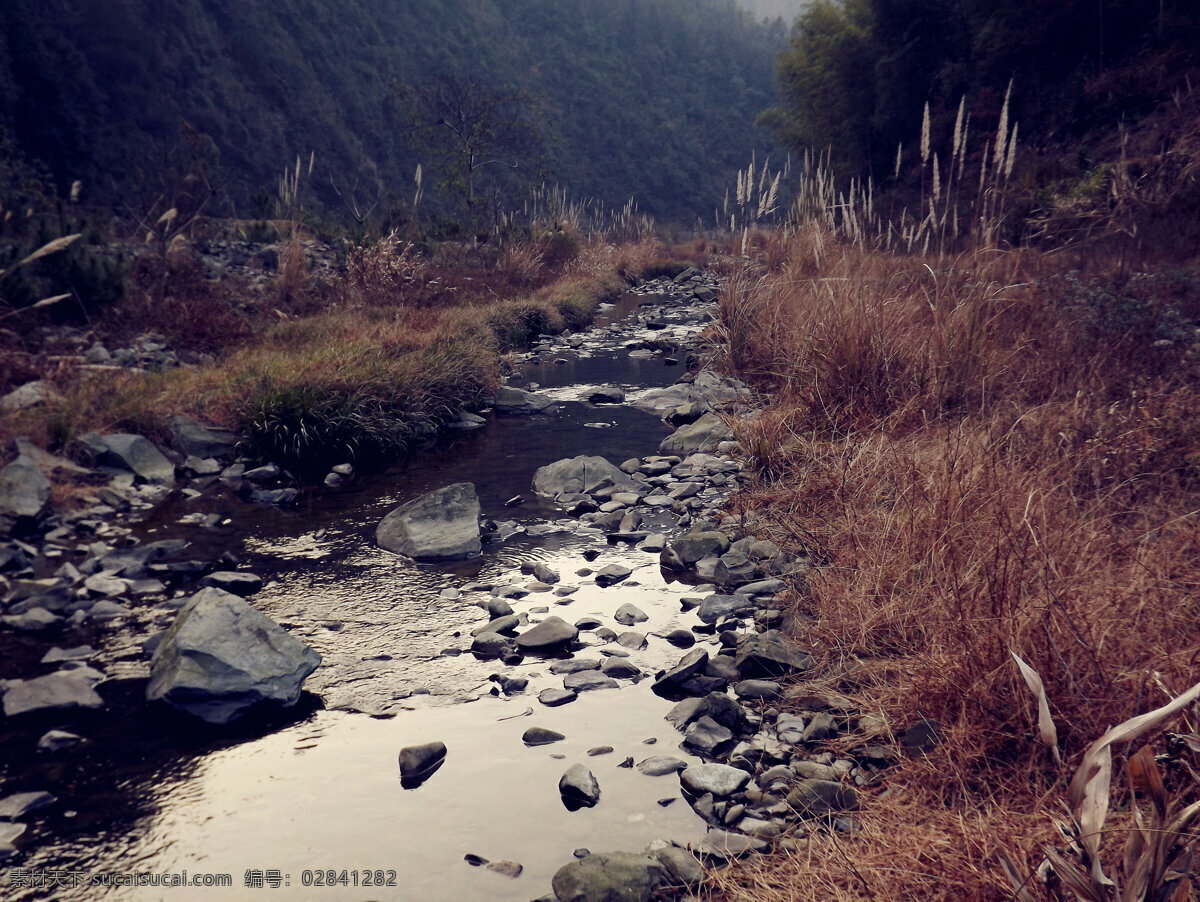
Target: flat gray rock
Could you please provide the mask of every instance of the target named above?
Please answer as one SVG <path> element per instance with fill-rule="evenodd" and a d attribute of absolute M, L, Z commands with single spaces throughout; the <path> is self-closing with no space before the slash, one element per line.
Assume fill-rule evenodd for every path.
<path fill-rule="evenodd" d="M 539 494 L 552 497 L 561 494 L 589 494 L 601 488 L 633 489 L 635 485 L 630 477 L 603 457 L 582 455 L 574 458 L 561 460 L 540 468 L 535 473 L 532 484 L 533 491 Z"/>
<path fill-rule="evenodd" d="M 578 629 L 557 616 L 551 615 L 540 623 L 518 636 L 515 641 L 519 648 L 527 650 L 536 650 L 555 647 L 574 640 L 578 635 Z"/>
<path fill-rule="evenodd" d="M 206 588 L 193 595 L 184 605 L 154 652 L 146 695 L 149 701 L 161 700 L 213 724 L 233 722 L 258 702 L 270 702 L 285 706 L 294 705 L 300 698 L 303 682 L 321 662 L 320 655 L 242 599 L 218 589 Z"/>
<path fill-rule="evenodd" d="M 185 454 L 201 459 L 222 459 L 234 457 L 238 439 L 237 435 L 231 431 L 202 424 L 188 416 L 178 415 L 171 418 L 172 432 L 171 444 Z"/>
<path fill-rule="evenodd" d="M 481 544 L 479 524 L 480 507 L 474 486 L 469 483 L 457 483 L 432 492 L 397 507 L 381 520 L 376 531 L 376 542 L 384 549 L 421 561 L 452 560 L 467 558 L 480 553 Z"/>
<path fill-rule="evenodd" d="M 576 692 L 592 691 L 602 689 L 619 688 L 619 684 L 612 678 L 597 671 L 583 671 L 567 675 L 563 681 L 564 688 Z"/>
<path fill-rule="evenodd" d="M 98 681 L 94 671 L 84 668 L 73 670 L 59 671 L 45 676 L 19 682 L 5 692 L 3 700 L 4 713 L 10 717 L 31 712 L 79 708 L 90 709 L 101 709 L 104 704 L 103 699 L 92 688 Z"/>
<path fill-rule="evenodd" d="M 22 817 L 26 814 L 45 808 L 55 803 L 59 800 L 49 792 L 38 791 L 14 794 L 0 799 L 0 819 L 7 820 L 14 820 Z"/>
<path fill-rule="evenodd" d="M 643 760 L 637 764 L 637 770 L 641 773 L 648 776 L 661 776 L 684 771 L 689 765 L 685 760 L 670 756 L 654 756 Z"/>
<path fill-rule="evenodd" d="M 539 692 L 538 697 L 539 702 L 548 707 L 557 707 L 574 701 L 577 697 L 577 692 L 566 689 L 549 688 Z"/>
<path fill-rule="evenodd" d="M 658 889 L 669 881 L 665 868 L 656 858 L 646 853 L 616 852 L 597 852 L 559 868 L 552 879 L 552 888 L 558 902 L 651 902 Z"/>
<path fill-rule="evenodd" d="M 749 781 L 751 774 L 737 768 L 722 764 L 709 763 L 705 764 L 691 764 L 681 772 L 681 783 L 686 790 L 694 795 L 710 793 L 717 798 L 726 798 L 741 790 Z"/>
<path fill-rule="evenodd" d="M 20 455 L 0 471 L 0 516 L 6 515 L 21 520 L 36 520 L 44 514 L 51 496 L 51 485 L 32 459 L 24 455 Z"/>
<path fill-rule="evenodd" d="M 175 475 L 174 465 L 148 440 L 141 435 L 123 433 L 111 434 L 87 433 L 79 439 L 94 455 L 98 464 L 126 470 L 148 483 L 172 486 Z"/>
<path fill-rule="evenodd" d="M 636 679 L 645 675 L 636 665 L 625 659 L 617 657 L 609 657 L 604 662 L 601 668 L 601 674 L 616 679 Z"/>
<path fill-rule="evenodd" d="M 633 572 L 631 568 L 618 564 L 609 564 L 595 574 L 595 581 L 598 586 L 607 587 L 622 581 L 629 577 Z"/>

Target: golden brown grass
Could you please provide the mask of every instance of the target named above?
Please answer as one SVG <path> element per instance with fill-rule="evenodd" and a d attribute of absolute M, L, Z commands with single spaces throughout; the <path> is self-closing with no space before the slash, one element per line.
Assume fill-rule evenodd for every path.
<path fill-rule="evenodd" d="M 734 273 L 721 307 L 730 368 L 778 392 L 767 411 L 742 426 L 741 439 L 760 471 L 755 485 L 734 500 L 734 511 L 760 515 L 777 540 L 810 548 L 824 565 L 811 572 L 809 590 L 796 604 L 812 620 L 798 641 L 813 648 L 839 689 L 884 715 L 897 733 L 922 716 L 937 720 L 944 740 L 928 758 L 904 763 L 867 797 L 863 835 L 850 839 L 819 838 L 811 854 L 768 857 L 719 876 L 721 896 L 751 899 L 1002 899 L 1012 895 L 994 855 L 1002 847 L 1031 876 L 1041 859 L 1039 844 L 1057 842 L 1050 819 L 1070 777 L 1037 741 L 1037 710 L 1010 654 L 1016 652 L 1042 675 L 1068 769 L 1105 727 L 1163 703 L 1191 686 L 1200 671 L 1200 434 L 1196 363 L 1178 347 L 1154 348 L 1137 329 L 1126 338 L 1099 335 L 1092 319 L 1045 288 L 1058 262 L 1028 253 L 986 251 L 945 259 L 886 256 L 807 237 L 793 237 L 787 258 L 773 275 L 749 266 Z M 1200 792 L 1190 777 L 1176 769 L 1167 789 L 1191 802 Z M 1105 841 L 1110 860 L 1119 860 L 1122 837 Z M 1125 804 L 1129 786 L 1116 782 L 1115 798 Z M 1142 314 L 1154 318 L 1170 312 L 1150 305 Z"/>
<path fill-rule="evenodd" d="M 236 319 L 239 328 L 212 330 L 197 322 L 198 349 L 217 352 L 206 365 L 166 373 L 92 372 L 34 355 L 20 373 L 48 378 L 63 396 L 58 402 L 3 419 L 0 436 L 6 454 L 15 435 L 27 434 L 42 445 L 61 448 L 84 431 L 134 431 L 165 439 L 170 414 L 184 413 L 242 431 L 253 454 L 315 465 L 374 454 L 402 452 L 433 425 L 485 400 L 498 382 L 500 352 L 522 346 L 540 334 L 580 328 L 589 323 L 598 303 L 623 291 L 625 279 L 662 251 L 650 240 L 616 248 L 599 241 L 580 246 L 571 237 L 556 233 L 525 248 L 513 246 L 498 257 L 486 248 L 477 253 L 439 248 L 438 261 L 418 256 L 412 246 L 391 237 L 352 252 L 344 275 L 320 297 L 310 290 L 298 240 L 288 245 L 297 255 L 280 275 L 277 300 L 286 310 L 259 311 L 257 322 L 236 310 L 226 290 L 209 288 L 185 266 L 169 273 L 168 292 L 161 301 L 135 292 L 120 312 L 128 321 L 169 316 L 179 328 L 168 333 L 172 340 L 187 341 L 188 325 L 196 316 L 214 324 Z M 220 333 L 230 337 L 228 346 L 213 345 Z"/>

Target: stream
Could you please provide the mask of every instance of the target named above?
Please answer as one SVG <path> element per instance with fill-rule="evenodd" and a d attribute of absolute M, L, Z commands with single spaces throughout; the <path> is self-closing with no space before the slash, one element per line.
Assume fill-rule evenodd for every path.
<path fill-rule="evenodd" d="M 682 797 L 677 776 L 651 777 L 621 763 L 663 754 L 699 762 L 679 746 L 681 735 L 663 719 L 672 704 L 651 694 L 649 678 L 587 693 L 558 708 L 538 703 L 538 691 L 563 684 L 551 660 L 531 655 L 515 666 L 471 655 L 471 630 L 487 622 L 488 588 L 533 582 L 528 569 L 538 562 L 561 574 L 561 582 L 508 601 L 532 623 L 551 613 L 571 622 L 592 615 L 619 634 L 632 628 L 646 636 L 646 647 L 627 654 L 647 677 L 678 662 L 682 652 L 659 636 L 698 621 L 679 604 L 694 588 L 668 579 L 655 554 L 614 543 L 530 491 L 536 468 L 577 454 L 601 455 L 615 463 L 653 454 L 672 427 L 630 404 L 592 404 L 585 399 L 597 385 L 620 385 L 629 402 L 684 375 L 685 366 L 664 354 L 629 350 L 629 342 L 649 338 L 679 346 L 704 325 L 701 306 L 640 310 L 649 298 L 630 294 L 609 309 L 582 341 L 545 343 L 520 366 L 523 383 L 560 403 L 556 416 L 489 416 L 485 428 L 450 434 L 412 461 L 333 489 L 307 489 L 294 510 L 252 506 L 222 495 L 169 499 L 135 530 L 142 541 L 186 537 L 190 556 L 214 558 L 229 550 L 267 582 L 251 603 L 318 651 L 324 662 L 308 680 L 299 708 L 251 725 L 216 730 L 139 701 L 149 672 L 140 634 L 112 629 L 94 635 L 108 712 L 79 715 L 71 728 L 91 741 L 71 753 L 11 759 L 14 741 L 5 744 L 7 785 L 50 789 L 59 799 L 22 839 L 20 855 L 5 863 L 16 899 L 203 899 L 272 897 L 313 899 L 530 900 L 549 894 L 551 876 L 579 850 L 638 850 L 657 839 L 696 843 L 707 827 Z M 498 525 L 479 558 L 450 564 L 418 565 L 375 546 L 374 527 L 397 504 L 456 481 L 475 484 L 485 518 Z M 417 789 L 402 788 L 396 759 L 400 748 L 435 741 L 449 747 L 445 765 Z M 569 812 L 558 795 L 558 778 L 575 762 L 585 764 L 600 782 L 601 800 L 595 807 Z M 175 874 L 230 876 L 228 887 L 123 886 L 131 873 Z M 622 646 L 581 631 L 579 657 L 626 653 Z M 624 582 L 602 589 L 589 573 L 616 562 L 634 570 Z M 520 737 L 533 725 L 565 734 L 561 742 L 528 748 Z M 629 602 L 650 617 L 632 627 L 616 624 L 613 612 Z M 519 877 L 468 862 L 468 855 L 521 864 Z M 670 532 L 675 519 L 664 511 L 648 514 L 643 530 Z M 218 513 L 230 523 L 216 530 L 193 526 L 195 513 Z M 21 887 L 11 881 L 14 868 L 40 873 L 43 885 Z M 528 679 L 525 691 L 504 694 L 496 677 Z M 23 748 L 47 726 L 40 722 L 24 728 Z"/>

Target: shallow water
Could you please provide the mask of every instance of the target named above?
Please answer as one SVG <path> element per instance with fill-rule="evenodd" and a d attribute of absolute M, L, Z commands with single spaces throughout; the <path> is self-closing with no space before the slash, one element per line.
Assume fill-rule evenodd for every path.
<path fill-rule="evenodd" d="M 188 537 L 198 557 L 232 548 L 269 582 L 253 603 L 320 652 L 324 664 L 308 679 L 301 715 L 262 726 L 212 732 L 137 703 L 147 671 L 137 636 L 102 638 L 100 666 L 117 679 L 100 687 L 114 713 L 83 716 L 68 727 L 94 740 L 89 748 L 9 764 L 5 791 L 49 788 L 61 803 L 27 833 L 14 865 L 42 875 L 55 868 L 82 885 L 15 889 L 15 898 L 97 898 L 93 875 L 150 872 L 229 873 L 231 888 L 104 887 L 105 899 L 258 898 L 288 884 L 289 897 L 321 899 L 527 900 L 549 892 L 550 877 L 578 849 L 638 849 L 653 839 L 697 840 L 705 826 L 680 797 L 678 777 L 649 777 L 617 765 L 625 759 L 678 754 L 679 735 L 662 718 L 671 705 L 649 693 L 649 680 L 588 693 L 566 706 L 548 709 L 535 699 L 539 689 L 562 685 L 545 660 L 530 656 L 513 668 L 466 654 L 471 629 L 487 621 L 480 593 L 442 595 L 472 581 L 529 583 L 519 566 L 546 562 L 575 593 L 534 592 L 511 605 L 534 622 L 549 612 L 570 621 L 593 614 L 619 633 L 631 628 L 647 635 L 647 647 L 629 656 L 649 676 L 683 654 L 653 634 L 695 622 L 677 603 L 689 587 L 666 582 L 654 555 L 607 542 L 532 495 L 529 486 L 536 467 L 576 454 L 600 454 L 615 462 L 652 453 L 669 430 L 658 418 L 625 405 L 597 406 L 579 400 L 593 384 L 619 384 L 629 392 L 673 382 L 684 370 L 657 358 L 635 359 L 619 347 L 632 333 L 609 332 L 577 352 L 551 354 L 568 362 L 523 366 L 523 374 L 562 402 L 557 417 L 491 417 L 486 428 L 447 439 L 413 462 L 335 491 L 311 490 L 296 511 L 254 508 L 216 497 L 171 502 L 143 529 L 144 538 Z M 480 558 L 451 565 L 418 565 L 374 547 L 374 526 L 392 506 L 458 480 L 475 483 L 485 516 L 501 523 L 506 539 L 486 545 Z M 445 765 L 417 790 L 402 789 L 396 759 L 399 748 L 437 739 L 450 748 Z M 597 776 L 603 795 L 597 808 L 568 812 L 557 795 L 558 777 L 575 762 L 585 762 Z M 577 571 L 617 562 L 635 568 L 629 580 L 605 589 Z M 466 853 L 520 862 L 525 870 L 516 880 L 464 862 Z M 215 532 L 177 524 L 182 515 L 196 511 L 218 510 L 234 522 Z M 568 738 L 552 745 L 526 749 L 520 735 L 533 724 L 556 729 Z M 495 697 L 495 674 L 528 677 L 529 689 L 514 697 Z M 611 615 L 625 601 L 638 605 L 651 619 L 633 627 L 618 626 Z M 355 886 L 366 871 L 395 872 L 395 886 Z M 582 632 L 585 658 L 616 647 Z M 312 886 L 331 868 L 350 885 Z M 247 870 L 266 872 L 264 889 L 247 885 Z M 613 746 L 609 754 L 587 757 L 595 746 Z M 601 553 L 591 564 L 581 554 L 589 547 Z"/>

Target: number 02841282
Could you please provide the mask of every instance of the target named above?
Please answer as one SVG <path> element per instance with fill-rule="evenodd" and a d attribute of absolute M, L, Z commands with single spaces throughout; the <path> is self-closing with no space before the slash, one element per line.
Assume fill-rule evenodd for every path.
<path fill-rule="evenodd" d="M 302 885 L 315 887 L 328 886 L 396 887 L 397 883 L 397 871 L 393 869 L 304 869 L 301 874 Z"/>

